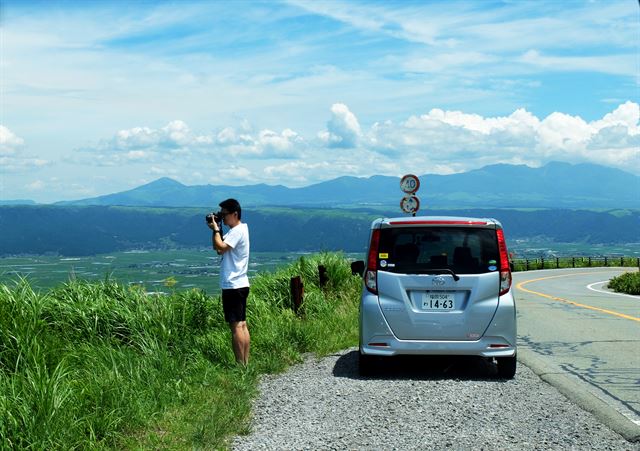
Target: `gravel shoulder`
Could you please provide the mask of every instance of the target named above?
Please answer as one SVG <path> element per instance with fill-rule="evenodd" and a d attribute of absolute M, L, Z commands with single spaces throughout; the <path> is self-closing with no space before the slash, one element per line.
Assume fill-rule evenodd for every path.
<path fill-rule="evenodd" d="M 514 380 L 504 381 L 495 378 L 495 366 L 482 359 L 469 357 L 424 357 L 396 358 L 384 365 L 375 377 L 361 378 L 357 370 L 357 350 L 350 349 L 320 359 L 311 356 L 282 374 L 263 377 L 260 383 L 260 395 L 254 403 L 250 435 L 236 437 L 231 444 L 233 450 L 378 450 L 448 449 L 463 450 L 551 450 L 640 450 L 640 443 L 630 443 L 572 402 L 519 362 Z"/>

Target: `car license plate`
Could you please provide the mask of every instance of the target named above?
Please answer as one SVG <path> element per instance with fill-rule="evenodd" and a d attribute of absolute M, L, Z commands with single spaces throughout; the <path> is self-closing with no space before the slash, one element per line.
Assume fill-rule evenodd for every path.
<path fill-rule="evenodd" d="M 454 293 L 444 292 L 427 292 L 423 298 L 422 307 L 423 310 L 455 310 L 455 298 Z"/>

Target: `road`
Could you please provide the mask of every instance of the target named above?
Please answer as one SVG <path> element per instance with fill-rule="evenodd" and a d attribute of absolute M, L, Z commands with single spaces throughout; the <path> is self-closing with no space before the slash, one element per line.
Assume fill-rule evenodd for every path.
<path fill-rule="evenodd" d="M 638 435 L 640 430 L 640 296 L 621 295 L 608 290 L 605 285 L 608 280 L 633 268 L 584 268 L 580 269 L 534 271 L 514 273 L 514 283 L 518 314 L 519 355 L 522 362 L 530 366 L 544 379 L 550 382 L 571 398 L 593 412 L 610 426 L 627 437 Z"/>

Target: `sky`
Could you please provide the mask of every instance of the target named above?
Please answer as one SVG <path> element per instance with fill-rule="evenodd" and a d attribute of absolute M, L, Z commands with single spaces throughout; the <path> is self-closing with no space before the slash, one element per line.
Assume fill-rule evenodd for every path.
<path fill-rule="evenodd" d="M 539 166 L 551 161 L 600 164 L 640 175 L 640 8 L 637 0 L 371 1 L 84 1 L 0 1 L 0 200 L 29 199 L 44 203 L 84 198 L 126 190 L 167 176 L 187 185 L 244 185 L 260 183 L 300 187 L 344 176 L 451 174 L 500 163 Z"/>

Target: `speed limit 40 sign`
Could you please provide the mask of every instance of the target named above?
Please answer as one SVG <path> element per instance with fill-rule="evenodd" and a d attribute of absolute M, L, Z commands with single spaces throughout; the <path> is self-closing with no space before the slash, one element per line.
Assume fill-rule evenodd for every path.
<path fill-rule="evenodd" d="M 412 174 L 407 174 L 402 177 L 400 182 L 400 186 L 402 191 L 408 194 L 412 194 L 418 191 L 420 184 L 418 177 Z"/>
<path fill-rule="evenodd" d="M 400 188 L 406 195 L 401 199 L 400 206 L 403 212 L 411 214 L 415 216 L 416 212 L 419 210 L 420 204 L 420 200 L 415 194 L 418 190 L 420 186 L 420 182 L 417 176 L 411 174 L 407 174 L 402 177 L 400 181 Z"/>

